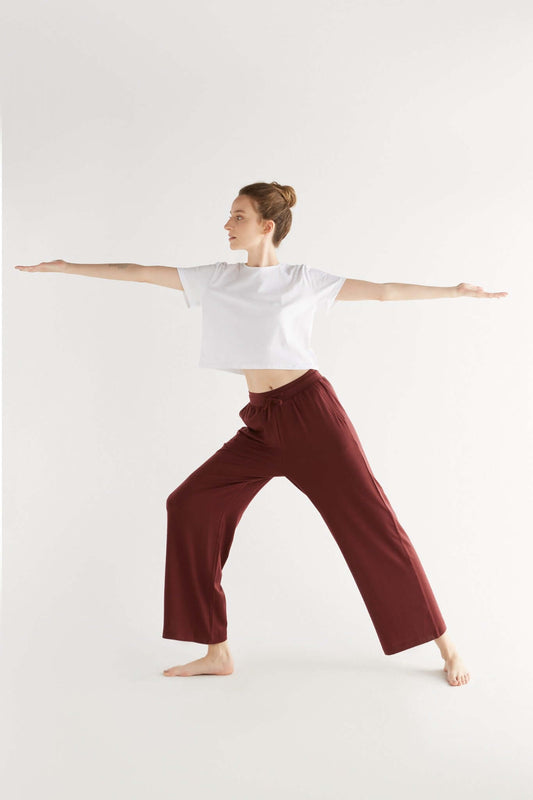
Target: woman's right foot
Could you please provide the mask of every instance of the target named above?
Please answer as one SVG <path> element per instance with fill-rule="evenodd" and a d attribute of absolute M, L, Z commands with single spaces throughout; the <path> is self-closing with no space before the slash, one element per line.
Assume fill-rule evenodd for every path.
<path fill-rule="evenodd" d="M 228 675 L 232 673 L 234 669 L 234 662 L 228 647 L 215 649 L 211 652 L 211 646 L 206 656 L 183 665 L 178 665 L 164 670 L 162 674 L 168 677 L 177 676 L 189 676 L 210 674 L 213 675 Z"/>

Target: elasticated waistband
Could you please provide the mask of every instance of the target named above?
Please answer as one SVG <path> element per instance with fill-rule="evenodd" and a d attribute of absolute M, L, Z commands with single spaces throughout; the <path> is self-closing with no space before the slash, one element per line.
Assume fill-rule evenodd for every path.
<path fill-rule="evenodd" d="M 264 392 L 253 392 L 249 391 L 249 397 L 251 405 L 259 406 L 266 405 L 272 398 L 283 399 L 295 394 L 305 388 L 309 385 L 321 379 L 323 375 L 316 369 L 309 369 L 307 372 L 292 381 L 277 388 Z"/>

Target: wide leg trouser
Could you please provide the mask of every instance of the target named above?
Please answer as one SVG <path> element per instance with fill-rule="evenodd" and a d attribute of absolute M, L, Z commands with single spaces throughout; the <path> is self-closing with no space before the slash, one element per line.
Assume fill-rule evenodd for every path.
<path fill-rule="evenodd" d="M 321 515 L 340 548 L 369 613 L 384 653 L 390 655 L 434 639 L 443 634 L 447 628 L 425 573 L 414 548 L 371 469 L 353 425 L 329 381 L 314 368 L 282 387 L 261 393 L 249 392 L 249 402 L 238 414 L 246 425 L 182 482 L 167 498 L 167 540 L 165 573 L 163 638 L 210 644 L 227 640 L 226 599 L 220 582 L 236 528 L 248 504 L 272 477 L 285 476 L 309 498 Z"/>

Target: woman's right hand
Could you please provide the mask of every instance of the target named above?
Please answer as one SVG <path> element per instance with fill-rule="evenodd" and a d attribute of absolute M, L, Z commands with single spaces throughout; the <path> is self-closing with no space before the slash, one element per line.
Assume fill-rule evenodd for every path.
<path fill-rule="evenodd" d="M 47 262 L 42 262 L 36 265 L 25 266 L 16 264 L 15 269 L 27 272 L 63 272 L 68 262 L 61 259 L 57 259 Z"/>

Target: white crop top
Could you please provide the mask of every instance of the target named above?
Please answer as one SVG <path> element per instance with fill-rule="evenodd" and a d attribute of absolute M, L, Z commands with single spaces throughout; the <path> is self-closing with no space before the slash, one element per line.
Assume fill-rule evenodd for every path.
<path fill-rule="evenodd" d="M 202 306 L 202 339 L 199 366 L 243 374 L 243 369 L 293 369 L 318 368 L 317 359 L 310 343 L 315 312 L 320 309 L 329 313 L 346 278 L 304 265 L 281 264 L 267 267 L 250 267 L 243 263 L 218 262 L 214 264 L 190 267 L 177 267 L 187 307 Z"/>

